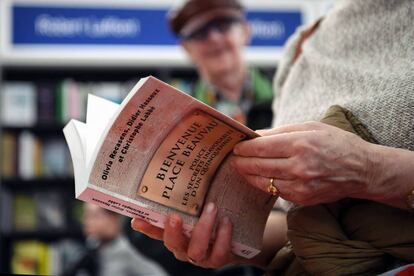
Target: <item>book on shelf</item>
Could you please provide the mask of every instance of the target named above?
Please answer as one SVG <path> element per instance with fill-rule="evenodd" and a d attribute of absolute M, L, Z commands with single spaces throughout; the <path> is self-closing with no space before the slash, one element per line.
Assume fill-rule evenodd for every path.
<path fill-rule="evenodd" d="M 25 180 L 66 177 L 73 177 L 72 165 L 67 147 L 63 138 L 57 137 L 42 137 L 38 135 L 34 135 L 31 131 L 25 130 L 17 133 L 6 131 L 2 134 L 1 147 L 2 156 L 1 161 L 1 171 L 3 179 L 11 179 L 15 178 Z"/>
<path fill-rule="evenodd" d="M 37 123 L 41 125 L 46 125 L 51 123 L 55 123 L 56 113 L 56 92 L 55 94 L 56 87 L 53 83 L 49 82 L 41 82 L 36 85 L 37 89 L 37 108 L 38 112 L 37 117 Z"/>
<path fill-rule="evenodd" d="M 13 229 L 14 228 L 13 221 L 13 212 L 11 212 L 11 210 L 13 202 L 12 195 L 8 192 L 2 191 L 0 194 L 0 232 L 5 233 L 10 233 Z"/>
<path fill-rule="evenodd" d="M 2 174 L 1 174 L 3 178 L 11 178 L 15 176 L 17 171 L 17 139 L 15 134 L 7 132 L 2 133 L 1 146 L 1 150 L 2 154 L 1 159 L 1 166 L 2 166 L 1 170 Z"/>
<path fill-rule="evenodd" d="M 33 195 L 35 200 L 36 208 L 36 219 L 38 227 L 36 228 L 39 230 L 63 230 L 67 229 L 66 217 L 65 212 L 65 208 L 61 194 L 56 191 L 49 191 L 45 192 L 37 192 Z"/>
<path fill-rule="evenodd" d="M 100 97 L 119 103 L 125 95 L 123 91 L 123 85 L 119 82 L 80 82 L 70 79 L 64 79 L 57 85 L 56 98 L 56 118 L 58 122 L 65 123 L 71 119 L 84 119 L 85 117 L 87 94 L 95 94 Z"/>
<path fill-rule="evenodd" d="M 18 148 L 17 152 L 18 156 L 18 174 L 22 179 L 27 180 L 35 177 L 37 172 L 36 170 L 38 165 L 36 158 L 39 158 L 37 146 L 37 138 L 31 132 L 27 131 L 23 131 L 18 138 Z"/>
<path fill-rule="evenodd" d="M 33 232 L 33 233 L 41 231 L 66 230 L 67 228 L 66 213 L 62 195 L 57 191 L 40 191 L 32 194 L 26 193 L 18 193 L 12 194 L 6 193 L 2 198 L 6 202 L 1 206 L 6 210 L 13 215 L 2 218 L 2 222 L 7 226 L 7 230 L 11 230 L 23 232 Z"/>
<path fill-rule="evenodd" d="M 98 83 L 95 83 L 93 88 L 92 86 L 93 92 L 97 97 L 103 98 L 109 100 L 115 103 L 119 103 L 123 101 L 121 100 L 126 96 L 121 83 L 117 82 L 102 82 Z"/>
<path fill-rule="evenodd" d="M 38 221 L 36 211 L 36 203 L 34 197 L 28 194 L 18 193 L 12 196 L 12 210 L 13 214 L 12 218 L 13 220 L 12 224 L 15 231 L 33 231 L 37 229 L 38 225 Z M 6 209 L 10 210 L 10 207 Z"/>
<path fill-rule="evenodd" d="M 80 102 L 82 96 L 79 90 L 79 86 L 74 80 L 70 79 L 65 79 L 58 84 L 56 94 L 56 115 L 57 121 L 63 123 L 67 122 L 71 118 L 82 118 L 80 112 L 80 108 L 82 105 Z"/>
<path fill-rule="evenodd" d="M 57 124 L 66 123 L 71 119 L 84 120 L 86 108 L 87 95 L 92 94 L 119 104 L 127 94 L 126 92 L 137 82 L 132 80 L 127 82 L 109 81 L 95 81 L 87 82 L 66 78 L 58 81 L 40 81 L 36 82 L 26 81 L 7 81 L 1 85 L 0 102 L 0 117 L 2 124 L 8 127 L 31 127 L 35 125 L 47 126 Z M 180 90 L 188 93 L 192 87 L 192 81 L 178 78 L 171 79 L 171 84 Z"/>
<path fill-rule="evenodd" d="M 62 273 L 61 250 L 59 244 L 50 244 L 35 240 L 27 240 L 23 241 L 14 242 L 12 247 L 11 270 L 11 274 L 47 275 L 58 275 Z"/>
<path fill-rule="evenodd" d="M 43 140 L 41 145 L 42 149 L 41 176 L 46 178 L 71 176 L 71 172 L 67 168 L 72 166 L 71 165 L 69 154 L 67 148 L 63 139 L 59 138 L 48 138 Z"/>
<path fill-rule="evenodd" d="M 37 103 L 36 105 L 37 98 L 36 89 L 33 83 L 29 82 L 7 82 L 2 85 L 1 90 L 0 96 L 1 110 L 0 108 L 2 124 L 8 126 L 13 126 L 24 127 L 31 126 L 35 124 L 37 120 Z"/>
<path fill-rule="evenodd" d="M 193 91 L 194 84 L 192 80 L 188 80 L 179 78 L 175 78 L 170 81 L 169 80 L 169 84 L 175 88 L 187 94 L 191 94 L 191 91 Z"/>
<path fill-rule="evenodd" d="M 74 168 L 76 197 L 81 200 L 94 203 L 111 210 L 132 217 L 139 217 L 158 227 L 163 227 L 167 215 L 174 212 L 179 213 L 184 221 L 184 233 L 191 236 L 191 230 L 197 221 L 205 203 L 214 202 L 218 209 L 218 217 L 228 216 L 233 224 L 233 253 L 250 259 L 260 252 L 264 228 L 275 199 L 268 194 L 249 185 L 237 171 L 230 165 L 229 157 L 235 144 L 242 140 L 257 137 L 255 132 L 230 118 L 154 77 L 148 77 L 140 80 L 119 105 L 92 95 L 88 99 L 87 105 L 86 124 L 72 119 L 63 129 L 70 151 Z"/>

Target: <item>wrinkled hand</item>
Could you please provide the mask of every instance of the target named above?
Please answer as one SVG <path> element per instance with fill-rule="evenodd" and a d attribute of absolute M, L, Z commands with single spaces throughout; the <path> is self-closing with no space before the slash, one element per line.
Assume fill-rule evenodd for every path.
<path fill-rule="evenodd" d="M 309 122 L 301 124 L 291 125 L 259 132 L 263 136 L 250 140 L 241 142 L 235 146 L 234 151 L 235 155 L 232 159 L 233 166 L 246 178 L 248 182 L 262 190 L 267 191 L 271 178 L 274 178 L 274 184 L 280 192 L 280 196 L 285 199 L 301 205 L 311 205 L 321 203 L 333 202 L 346 197 L 357 197 L 362 198 L 367 186 L 371 179 L 373 174 L 370 167 L 369 157 L 370 153 L 369 148 L 371 144 L 353 134 L 332 126 L 317 122 Z"/>
<path fill-rule="evenodd" d="M 218 224 L 214 241 L 210 242 L 217 217 L 217 207 L 212 203 L 208 203 L 205 208 L 199 220 L 192 231 L 191 238 L 186 237 L 183 233 L 183 220 L 179 215 L 173 214 L 169 216 L 165 224 L 165 229 L 161 229 L 150 224 L 140 219 L 135 218 L 131 221 L 131 225 L 134 230 L 139 231 L 154 239 L 163 240 L 164 244 L 175 256 L 179 260 L 184 261 L 188 261 L 196 265 L 206 268 L 217 268 L 235 262 L 241 258 L 231 254 L 232 225 L 230 221 L 227 217 L 223 217 Z"/>

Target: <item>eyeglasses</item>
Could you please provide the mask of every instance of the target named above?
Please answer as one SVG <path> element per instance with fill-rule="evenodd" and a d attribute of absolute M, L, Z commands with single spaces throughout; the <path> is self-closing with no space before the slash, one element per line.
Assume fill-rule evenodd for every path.
<path fill-rule="evenodd" d="M 230 30 L 233 25 L 241 21 L 241 18 L 227 17 L 225 18 L 221 18 L 215 19 L 209 22 L 200 28 L 194 31 L 188 35 L 182 37 L 183 40 L 188 40 L 201 41 L 207 39 L 208 36 L 210 32 L 214 30 L 221 33 L 221 34 L 225 34 Z"/>

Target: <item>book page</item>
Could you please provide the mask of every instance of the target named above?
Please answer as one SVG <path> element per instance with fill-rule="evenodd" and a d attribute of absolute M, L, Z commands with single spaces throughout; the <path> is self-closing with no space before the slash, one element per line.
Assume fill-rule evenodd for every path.
<path fill-rule="evenodd" d="M 87 104 L 87 114 L 86 118 L 87 132 L 85 136 L 86 146 L 86 154 L 85 158 L 88 168 L 91 162 L 92 156 L 96 148 L 101 137 L 102 136 L 98 134 L 103 134 L 109 123 L 119 109 L 119 105 L 111 101 L 89 94 Z"/>

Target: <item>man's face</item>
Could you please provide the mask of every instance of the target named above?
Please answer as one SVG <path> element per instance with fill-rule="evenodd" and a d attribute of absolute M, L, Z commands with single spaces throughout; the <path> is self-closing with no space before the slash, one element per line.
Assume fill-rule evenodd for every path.
<path fill-rule="evenodd" d="M 243 48 L 247 43 L 249 39 L 250 33 L 249 27 L 245 21 L 228 18 L 219 18 L 209 22 L 197 30 L 189 37 L 183 40 L 182 44 L 191 58 L 203 75 L 209 76 L 217 76 L 239 67 L 243 64 L 242 55 Z"/>
<path fill-rule="evenodd" d="M 83 221 L 83 227 L 84 233 L 88 236 L 92 236 L 99 239 L 104 240 L 108 240 L 114 238 L 118 234 L 119 230 L 119 222 L 117 217 L 110 214 L 102 208 L 95 205 L 87 203 L 84 208 Z"/>

